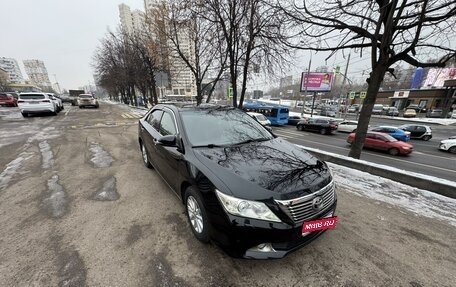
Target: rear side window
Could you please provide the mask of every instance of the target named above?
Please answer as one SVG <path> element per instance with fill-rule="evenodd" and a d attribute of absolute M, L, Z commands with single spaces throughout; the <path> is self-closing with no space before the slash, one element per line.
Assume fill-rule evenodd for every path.
<path fill-rule="evenodd" d="M 25 95 L 20 95 L 20 99 L 29 100 L 31 99 L 36 100 L 45 99 L 45 96 L 40 94 L 27 94 Z"/>
<path fill-rule="evenodd" d="M 150 113 L 147 119 L 147 122 L 154 128 L 158 131 L 159 131 L 159 126 L 160 120 L 163 114 L 163 111 L 161 110 L 155 110 L 151 113 Z"/>

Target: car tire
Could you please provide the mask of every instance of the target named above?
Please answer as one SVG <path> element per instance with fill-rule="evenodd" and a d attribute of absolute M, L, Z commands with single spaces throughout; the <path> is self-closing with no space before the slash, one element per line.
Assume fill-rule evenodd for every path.
<path fill-rule="evenodd" d="M 395 156 L 399 154 L 399 150 L 396 148 L 392 148 L 388 150 L 389 154 Z"/>
<path fill-rule="evenodd" d="M 82 106 L 79 106 L 80 109 L 82 109 Z"/>
<path fill-rule="evenodd" d="M 28 113 L 21 113 L 23 117 L 28 117 L 29 116 Z"/>
<path fill-rule="evenodd" d="M 422 139 L 425 141 L 428 141 L 432 138 L 428 135 L 425 135 Z"/>
<path fill-rule="evenodd" d="M 450 148 L 447 150 L 451 153 L 452 153 L 456 154 L 456 146 L 454 146 Z"/>
<path fill-rule="evenodd" d="M 140 147 L 143 161 L 143 163 L 147 168 L 151 169 L 153 168 L 151 162 L 150 164 L 149 158 L 146 147 L 145 147 L 143 143 L 140 143 Z"/>
<path fill-rule="evenodd" d="M 325 135 L 327 133 L 327 129 L 324 128 L 320 130 L 320 134 Z"/>
<path fill-rule="evenodd" d="M 191 186 L 186 189 L 185 194 L 184 200 L 186 211 L 187 218 L 189 222 L 190 227 L 195 237 L 200 241 L 207 244 L 210 240 L 210 226 L 208 218 L 203 203 L 201 195 L 197 189 Z"/>
<path fill-rule="evenodd" d="M 300 131 L 303 131 L 304 129 L 302 125 L 297 125 L 297 129 Z"/>

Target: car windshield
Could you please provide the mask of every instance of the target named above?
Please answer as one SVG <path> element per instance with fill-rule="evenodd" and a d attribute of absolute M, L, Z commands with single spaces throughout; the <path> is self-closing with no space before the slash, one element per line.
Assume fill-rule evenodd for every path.
<path fill-rule="evenodd" d="M 253 141 L 260 141 L 269 140 L 273 138 L 271 134 L 260 124 L 247 114 L 237 109 L 224 107 L 222 108 L 200 109 L 182 110 L 181 113 L 187 136 L 192 146 L 228 146 Z"/>
<path fill-rule="evenodd" d="M 20 95 L 20 98 L 23 99 L 44 99 L 45 97 L 44 95 L 38 94 L 28 94 L 24 95 Z"/>
<path fill-rule="evenodd" d="M 261 121 L 265 121 L 268 119 L 263 115 L 256 115 L 257 120 Z"/>

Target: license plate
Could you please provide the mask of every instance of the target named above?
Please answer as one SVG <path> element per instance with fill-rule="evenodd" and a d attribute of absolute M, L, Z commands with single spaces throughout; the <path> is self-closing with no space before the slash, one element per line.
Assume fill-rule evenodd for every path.
<path fill-rule="evenodd" d="M 38 104 L 40 102 L 36 101 L 30 101 L 30 104 Z"/>
<path fill-rule="evenodd" d="M 302 234 L 305 235 L 309 233 L 310 232 L 324 230 L 328 229 L 332 229 L 336 227 L 337 220 L 337 216 L 332 216 L 334 217 L 326 217 L 321 219 L 305 222 L 303 223 L 302 230 Z"/>

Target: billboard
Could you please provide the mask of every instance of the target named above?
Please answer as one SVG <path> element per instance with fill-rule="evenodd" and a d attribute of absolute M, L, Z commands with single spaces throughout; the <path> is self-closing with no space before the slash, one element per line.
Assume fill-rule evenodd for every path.
<path fill-rule="evenodd" d="M 423 87 L 442 87 L 444 86 L 444 82 L 445 80 L 454 79 L 456 75 L 456 68 L 431 68 L 428 72 Z"/>
<path fill-rule="evenodd" d="M 301 83 L 301 89 L 300 87 L 301 92 L 307 91 L 316 92 L 328 92 L 331 90 L 331 86 L 333 81 L 333 73 L 307 73 L 303 72 L 302 74 Z M 306 88 L 307 85 L 307 90 Z"/>

